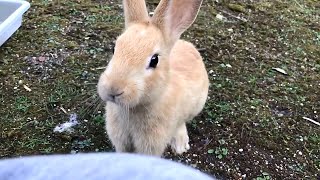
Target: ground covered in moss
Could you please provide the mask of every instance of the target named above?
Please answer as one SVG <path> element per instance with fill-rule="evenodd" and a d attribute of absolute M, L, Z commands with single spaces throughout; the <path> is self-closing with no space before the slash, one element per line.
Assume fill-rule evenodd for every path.
<path fill-rule="evenodd" d="M 306 119 L 309 118 L 320 123 L 320 2 L 316 0 L 260 0 L 254 1 L 204 0 L 200 13 L 194 25 L 182 37 L 196 44 L 204 58 L 211 82 L 209 97 L 205 109 L 188 127 L 191 147 L 190 151 L 180 156 L 173 155 L 168 149 L 164 157 L 195 167 L 204 172 L 228 179 L 317 179 L 320 175 L 320 127 Z M 121 1 L 87 0 L 54 1 L 48 0 L 33 0 L 29 11 L 25 15 L 22 27 L 0 49 L 0 157 L 5 158 L 28 155 L 66 153 L 114 151 L 105 134 L 103 105 L 96 93 L 97 79 L 112 55 L 113 42 L 123 29 Z M 77 113 L 79 123 L 71 133 L 53 133 L 55 126 L 68 120 L 71 113 Z M 151 10 L 159 1 L 148 0 L 148 6 Z"/>

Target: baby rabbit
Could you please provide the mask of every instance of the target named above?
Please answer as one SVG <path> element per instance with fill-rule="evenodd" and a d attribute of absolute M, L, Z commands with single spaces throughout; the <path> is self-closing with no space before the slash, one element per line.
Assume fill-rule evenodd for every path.
<path fill-rule="evenodd" d="M 125 20 L 125 31 L 117 38 L 113 56 L 106 69 L 101 75 L 98 84 L 98 93 L 101 99 L 107 102 L 106 109 L 106 131 L 117 152 L 132 152 L 146 155 L 161 156 L 168 144 L 178 154 L 185 152 L 190 148 L 186 124 L 201 112 L 207 99 L 209 84 L 208 76 L 201 55 L 191 43 L 179 39 L 182 33 L 191 26 L 195 20 L 203 0 L 161 0 L 152 17 L 148 15 L 145 0 L 123 0 Z"/>

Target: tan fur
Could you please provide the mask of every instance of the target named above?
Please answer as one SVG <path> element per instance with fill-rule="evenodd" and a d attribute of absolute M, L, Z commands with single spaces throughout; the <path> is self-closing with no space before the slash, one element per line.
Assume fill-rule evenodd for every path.
<path fill-rule="evenodd" d="M 146 6 L 145 1 L 135 0 L 124 0 L 123 3 L 124 8 L 124 12 L 126 25 L 127 28 L 130 24 L 130 23 L 141 22 L 147 22 L 149 19 Z M 128 8 L 125 7 L 130 7 Z"/>
<path fill-rule="evenodd" d="M 140 6 L 145 4 L 144 0 L 124 0 L 125 13 L 129 11 L 130 7 L 141 7 L 141 12 L 131 13 L 131 17 L 126 17 L 126 30 L 117 40 L 115 48 L 115 53 L 106 70 L 101 76 L 98 85 L 98 93 L 103 100 L 107 101 L 106 112 L 106 127 L 108 135 L 116 149 L 117 152 L 132 152 L 150 155 L 161 156 L 167 145 L 170 144 L 174 151 L 180 154 L 189 149 L 189 139 L 186 128 L 186 123 L 200 113 L 206 101 L 208 92 L 209 82 L 206 70 L 200 54 L 191 43 L 181 40 L 177 40 L 183 32 L 191 25 L 195 18 L 199 9 L 202 0 L 162 0 L 156 10 L 154 17 L 145 22 L 144 11 L 147 10 Z M 148 60 L 154 53 L 159 53 L 159 62 L 157 67 L 153 70 L 147 70 Z M 119 94 L 113 102 L 108 101 L 108 96 Z M 130 12 L 125 15 L 130 16 Z M 180 6 L 185 9 L 179 9 Z M 132 2 L 131 6 L 128 2 Z"/>

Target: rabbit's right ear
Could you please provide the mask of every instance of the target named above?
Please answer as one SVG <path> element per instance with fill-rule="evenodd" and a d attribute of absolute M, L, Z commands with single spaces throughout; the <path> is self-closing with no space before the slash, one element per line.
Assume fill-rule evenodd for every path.
<path fill-rule="evenodd" d="M 150 18 L 149 17 L 146 5 L 145 0 L 123 0 L 123 4 L 125 20 L 125 24 L 126 28 L 132 23 L 147 22 L 148 22 Z"/>
<path fill-rule="evenodd" d="M 180 38 L 181 34 L 187 29 L 189 28 L 196 18 L 199 10 L 203 0 L 162 0 L 157 7 L 152 18 L 152 23 L 156 25 L 166 36 L 167 40 L 173 43 Z"/>

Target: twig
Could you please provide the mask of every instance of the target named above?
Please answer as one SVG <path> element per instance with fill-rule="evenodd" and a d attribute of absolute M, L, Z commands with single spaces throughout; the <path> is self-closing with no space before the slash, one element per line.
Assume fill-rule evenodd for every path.
<path fill-rule="evenodd" d="M 205 143 L 203 147 L 198 148 L 198 150 L 201 150 L 207 147 L 213 140 L 214 139 L 211 139 Z"/>
<path fill-rule="evenodd" d="M 307 120 L 319 126 L 320 126 L 320 123 L 307 117 L 303 117 L 303 119 Z"/>
<path fill-rule="evenodd" d="M 201 48 L 197 49 L 199 52 L 203 52 L 206 51 L 206 48 Z"/>
<path fill-rule="evenodd" d="M 29 92 L 31 92 L 31 90 L 28 86 L 24 85 L 23 84 L 24 89 Z"/>
<path fill-rule="evenodd" d="M 297 5 L 302 9 L 304 9 L 304 7 L 302 5 L 297 2 L 297 0 L 294 0 Z"/>
<path fill-rule="evenodd" d="M 61 106 L 60 109 L 62 111 L 66 114 L 68 114 L 66 110 Z"/>
<path fill-rule="evenodd" d="M 248 20 L 244 18 L 242 18 L 238 16 L 236 16 L 232 14 L 222 10 L 218 10 L 221 11 L 223 13 L 228 15 L 239 20 L 244 21 L 242 22 L 247 22 Z"/>
<path fill-rule="evenodd" d="M 95 68 L 95 70 L 101 70 L 107 68 L 105 67 L 97 67 L 99 68 Z"/>

